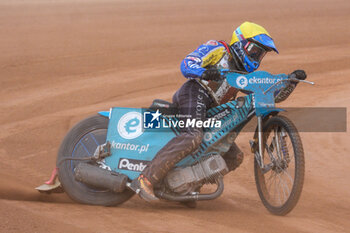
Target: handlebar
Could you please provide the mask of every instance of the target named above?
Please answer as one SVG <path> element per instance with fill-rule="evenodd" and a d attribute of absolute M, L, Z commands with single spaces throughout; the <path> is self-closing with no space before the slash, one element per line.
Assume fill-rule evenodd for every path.
<path fill-rule="evenodd" d="M 307 83 L 313 85 L 314 85 L 314 82 L 312 82 L 304 80 L 306 77 L 306 75 L 304 79 L 298 79 L 297 80 L 296 75 L 297 74 L 293 73 L 291 75 L 290 73 L 288 80 L 295 82 L 302 82 Z"/>
<path fill-rule="evenodd" d="M 314 85 L 315 83 L 311 81 L 302 80 L 294 78 L 289 78 L 288 80 L 296 82 L 303 82 L 309 84 Z"/>

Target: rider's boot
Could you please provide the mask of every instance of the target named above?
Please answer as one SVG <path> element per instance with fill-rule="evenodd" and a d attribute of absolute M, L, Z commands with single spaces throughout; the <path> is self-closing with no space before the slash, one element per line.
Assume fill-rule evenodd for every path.
<path fill-rule="evenodd" d="M 133 180 L 130 186 L 130 188 L 134 190 L 137 194 L 138 193 L 141 198 L 149 202 L 154 201 L 159 199 L 155 196 L 153 189 L 153 186 L 149 179 L 142 174 L 138 177 L 138 178 Z"/>

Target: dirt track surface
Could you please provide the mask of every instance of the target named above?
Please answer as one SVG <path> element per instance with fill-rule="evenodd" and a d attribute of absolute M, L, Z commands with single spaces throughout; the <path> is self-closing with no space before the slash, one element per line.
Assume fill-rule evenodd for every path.
<path fill-rule="evenodd" d="M 238 142 L 245 153 L 245 159 L 241 167 L 225 178 L 225 192 L 217 200 L 199 203 L 197 209 L 189 209 L 176 203 L 162 202 L 154 204 L 145 203 L 136 196 L 121 206 L 109 208 L 80 205 L 72 202 L 65 194 L 42 195 L 32 189 L 47 179 L 55 163 L 57 149 L 66 132 L 78 121 L 101 110 L 107 110 L 112 106 L 144 107 L 155 98 L 170 100 L 172 95 L 185 80 L 180 73 L 179 64 L 184 56 L 209 39 L 223 39 L 229 41 L 233 29 L 245 20 L 262 24 L 275 39 L 280 55 L 268 54 L 260 68 L 274 73 L 287 73 L 301 67 L 309 73 L 308 79 L 316 82 L 317 86 L 300 85 L 283 106 L 350 107 L 350 42 L 350 4 L 348 0 L 274 1 L 190 1 L 123 1 L 71 0 L 55 1 L 33 0 L 2 0 L 0 4 L 0 212 L 0 232 L 231 232 L 346 232 L 350 227 L 350 186 L 349 133 L 302 133 L 306 160 L 306 176 L 303 193 L 297 207 L 287 217 L 277 217 L 268 213 L 260 202 L 255 186 L 253 174 L 253 157 L 248 148 L 248 141 L 252 136 L 251 132 L 239 135 Z"/>

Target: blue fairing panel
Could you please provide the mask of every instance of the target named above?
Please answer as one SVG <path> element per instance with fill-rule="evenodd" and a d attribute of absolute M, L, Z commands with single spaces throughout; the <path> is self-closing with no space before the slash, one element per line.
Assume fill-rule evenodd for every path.
<path fill-rule="evenodd" d="M 110 112 L 108 111 L 102 111 L 98 112 L 99 115 L 109 118 Z"/>
<path fill-rule="evenodd" d="M 137 178 L 142 170 L 150 163 L 159 150 L 163 148 L 170 140 L 177 135 L 169 128 L 168 130 L 160 128 L 156 128 L 148 127 L 145 123 L 145 117 L 149 116 L 150 112 L 145 109 L 137 108 L 129 108 L 113 107 L 111 113 L 106 140 L 111 143 L 111 156 L 105 158 L 105 164 L 110 167 L 114 171 L 127 175 L 131 179 Z M 159 116 L 159 121 L 161 121 L 161 116 Z"/>
<path fill-rule="evenodd" d="M 225 74 L 228 83 L 232 86 L 238 89 L 243 90 L 249 91 L 254 93 L 254 101 L 256 113 L 257 116 L 261 116 L 266 115 L 270 112 L 275 110 L 275 92 L 280 90 L 286 87 L 286 82 L 283 82 L 288 79 L 288 75 L 282 74 L 273 75 L 267 72 L 263 71 L 257 71 L 247 74 L 243 74 L 231 72 Z"/>
<path fill-rule="evenodd" d="M 280 112 L 285 111 L 287 110 L 279 108 L 274 108 L 273 110 L 269 109 L 264 109 L 266 110 L 261 109 L 260 112 L 261 112 L 263 117 L 265 117 L 274 112 L 278 112 L 276 113 Z"/>

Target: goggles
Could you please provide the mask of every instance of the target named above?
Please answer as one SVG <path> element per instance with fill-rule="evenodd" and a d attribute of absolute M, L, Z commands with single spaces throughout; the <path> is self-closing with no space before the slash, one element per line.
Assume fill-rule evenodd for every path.
<path fill-rule="evenodd" d="M 244 47 L 245 50 L 247 54 L 251 59 L 255 61 L 260 62 L 267 52 L 266 50 L 255 43 L 253 42 L 248 41 L 248 42 Z"/>

